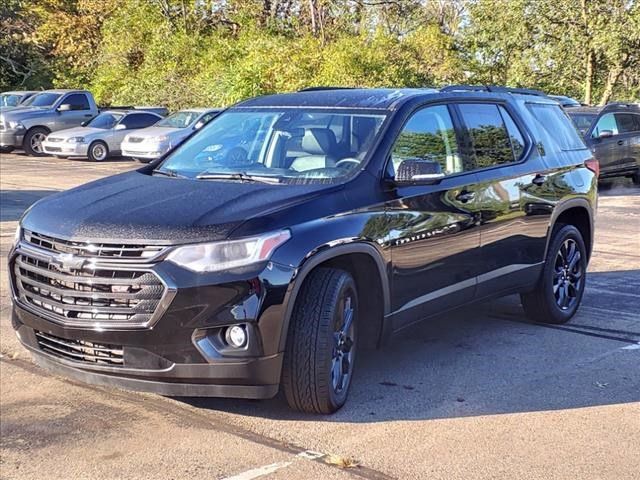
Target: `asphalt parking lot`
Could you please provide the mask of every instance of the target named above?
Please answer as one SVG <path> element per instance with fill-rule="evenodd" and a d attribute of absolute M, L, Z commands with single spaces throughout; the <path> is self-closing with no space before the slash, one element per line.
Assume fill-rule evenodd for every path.
<path fill-rule="evenodd" d="M 524 478 L 640 479 L 640 189 L 626 180 L 606 183 L 600 197 L 595 246 L 583 306 L 573 321 L 565 326 L 542 326 L 526 323 L 516 296 L 485 305 L 464 309 L 426 323 L 393 340 L 388 347 L 361 355 L 349 403 L 334 416 L 308 416 L 291 412 L 280 398 L 263 402 L 217 399 L 175 399 L 84 385 L 50 375 L 34 365 L 11 331 L 6 261 L 1 266 L 0 350 L 1 478 L 205 479 L 414 478 L 419 479 Z M 1 154 L 0 158 L 1 214 L 1 254 L 6 258 L 17 220 L 31 203 L 56 191 L 138 166 L 134 162 L 115 160 L 99 164 L 50 158 L 33 158 L 18 154 Z"/>

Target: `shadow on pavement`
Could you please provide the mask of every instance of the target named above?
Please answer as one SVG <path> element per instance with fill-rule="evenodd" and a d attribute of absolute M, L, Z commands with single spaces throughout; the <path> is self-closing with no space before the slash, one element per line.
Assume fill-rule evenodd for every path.
<path fill-rule="evenodd" d="M 358 362 L 349 400 L 342 410 L 331 416 L 321 417 L 289 411 L 283 398 L 261 401 L 202 398 L 177 398 L 196 407 L 283 421 L 317 421 L 320 417 L 329 422 L 361 423 L 449 418 L 575 408 L 640 401 L 640 350 L 635 347 L 640 341 L 640 316 L 637 311 L 638 297 L 631 303 L 615 303 L 616 289 L 610 286 L 607 291 L 587 294 L 582 308 L 570 323 L 562 326 L 532 324 L 526 321 L 518 296 L 507 297 L 492 302 L 464 308 L 426 321 L 401 333 L 381 350 L 362 352 Z M 640 270 L 590 273 L 589 280 L 595 290 L 611 285 L 625 285 L 619 296 L 637 295 L 640 290 Z M 605 307 L 611 304 L 623 313 L 616 315 Z"/>

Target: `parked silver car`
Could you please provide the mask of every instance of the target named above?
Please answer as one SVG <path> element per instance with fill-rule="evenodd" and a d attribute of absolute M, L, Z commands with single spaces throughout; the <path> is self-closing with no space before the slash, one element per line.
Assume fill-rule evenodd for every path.
<path fill-rule="evenodd" d="M 87 157 L 93 161 L 104 161 L 108 156 L 120 154 L 122 139 L 133 130 L 142 129 L 154 124 L 164 117 L 153 112 L 138 110 L 106 110 L 81 126 L 56 132 L 47 136 L 42 143 L 45 153 L 62 157 Z"/>
<path fill-rule="evenodd" d="M 176 112 L 151 127 L 126 135 L 122 143 L 122 156 L 132 157 L 144 163 L 149 162 L 161 156 L 179 144 L 194 131 L 200 128 L 221 112 L 221 109 L 195 108 Z"/>
<path fill-rule="evenodd" d="M 0 93 L 0 110 L 5 111 L 9 109 L 15 108 L 19 106 L 29 98 L 39 92 L 35 91 L 8 91 Z"/>

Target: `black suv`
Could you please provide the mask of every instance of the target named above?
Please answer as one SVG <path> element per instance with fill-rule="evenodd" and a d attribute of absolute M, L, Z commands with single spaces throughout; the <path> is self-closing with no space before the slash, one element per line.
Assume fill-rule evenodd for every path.
<path fill-rule="evenodd" d="M 520 292 L 525 312 L 536 322 L 564 323 L 574 315 L 581 301 L 592 244 L 598 164 L 559 105 L 548 97 L 497 87 L 450 87 L 442 89 L 321 89 L 255 98 L 231 107 L 165 157 L 138 170 L 109 177 L 42 199 L 23 215 L 9 259 L 14 300 L 13 324 L 18 336 L 39 364 L 63 375 L 88 382 L 173 395 L 269 398 L 282 387 L 291 406 L 302 411 L 329 413 L 345 403 L 358 350 L 367 345 L 376 345 L 417 321 L 469 303 Z"/>
<path fill-rule="evenodd" d="M 587 144 L 591 149 L 601 165 L 601 178 L 621 176 L 631 177 L 636 184 L 640 184 L 640 104 L 611 103 L 603 107 L 582 107 L 570 108 L 567 112 L 585 138 Z"/>

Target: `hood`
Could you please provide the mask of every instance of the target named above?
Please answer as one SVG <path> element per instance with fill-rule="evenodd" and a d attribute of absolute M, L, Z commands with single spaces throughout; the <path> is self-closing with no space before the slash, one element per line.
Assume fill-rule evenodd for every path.
<path fill-rule="evenodd" d="M 53 107 L 42 107 L 20 106 L 15 107 L 9 107 L 6 109 L 2 109 L 0 112 L 6 120 L 19 121 L 34 117 L 40 116 L 45 112 L 51 111 Z"/>
<path fill-rule="evenodd" d="M 180 135 L 184 130 L 187 134 L 190 130 L 188 127 L 183 129 L 178 128 L 174 128 L 162 127 L 151 126 L 143 129 L 137 130 L 129 134 L 128 136 L 148 139 L 159 136 L 164 135 L 174 138 Z"/>
<path fill-rule="evenodd" d="M 90 127 L 75 127 L 73 128 L 56 131 L 50 134 L 50 137 L 55 138 L 67 139 L 78 136 L 88 136 L 94 134 L 103 134 L 109 131 L 108 130 Z"/>
<path fill-rule="evenodd" d="M 21 222 L 24 228 L 57 238 L 110 243 L 128 242 L 135 243 L 175 244 L 219 240 L 229 237 L 235 228 L 257 216 L 267 232 L 271 227 L 267 217 L 271 212 L 281 211 L 317 197 L 322 191 L 342 189 L 334 185 L 273 185 L 219 181 L 189 180 L 147 175 L 140 170 L 105 178 L 64 192 L 52 195 L 37 202 L 25 214 Z"/>

